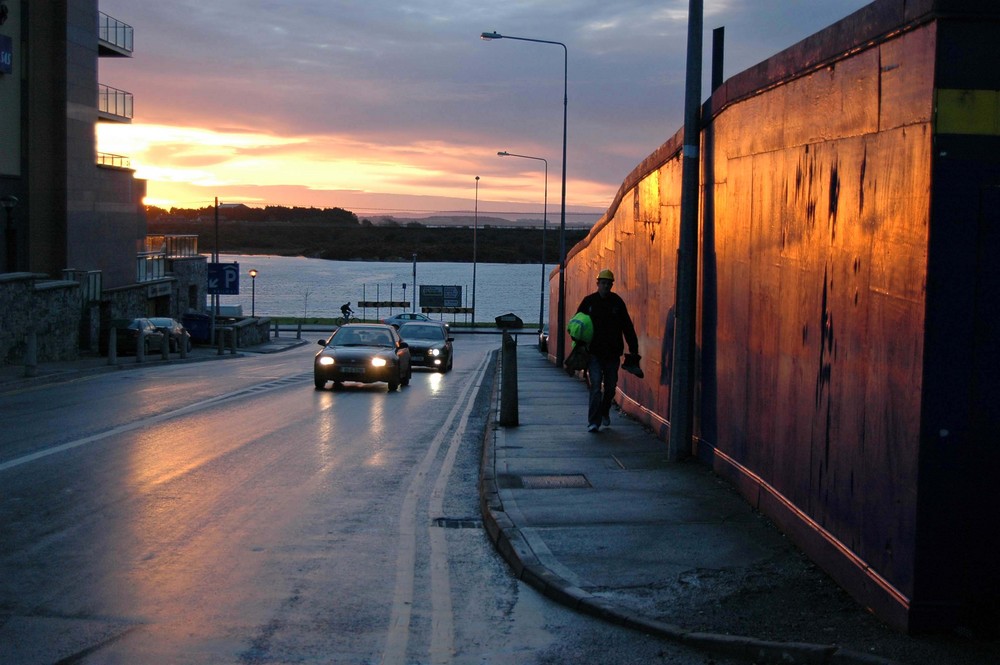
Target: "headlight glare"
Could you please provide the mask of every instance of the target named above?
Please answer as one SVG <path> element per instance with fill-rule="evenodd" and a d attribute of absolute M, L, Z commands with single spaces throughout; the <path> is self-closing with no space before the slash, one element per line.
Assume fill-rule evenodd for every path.
<path fill-rule="evenodd" d="M 321 356 L 318 362 L 320 365 L 325 366 L 333 365 L 335 361 L 332 357 L 328 356 Z"/>
<path fill-rule="evenodd" d="M 371 364 L 375 367 L 383 367 L 387 364 L 384 358 L 377 357 L 372 359 Z"/>

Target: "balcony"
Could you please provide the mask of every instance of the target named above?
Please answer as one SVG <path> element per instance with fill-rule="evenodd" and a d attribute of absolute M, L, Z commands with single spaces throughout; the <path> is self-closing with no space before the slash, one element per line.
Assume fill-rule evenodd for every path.
<path fill-rule="evenodd" d="M 101 57 L 131 57 L 133 49 L 133 27 L 109 16 L 103 12 L 99 12 L 99 29 L 98 52 Z"/>
<path fill-rule="evenodd" d="M 97 155 L 97 165 L 104 167 L 128 170 L 131 170 L 130 157 L 100 152 Z"/>
<path fill-rule="evenodd" d="M 98 119 L 104 121 L 127 123 L 131 123 L 133 116 L 133 94 L 103 84 L 99 84 L 98 97 Z"/>
<path fill-rule="evenodd" d="M 145 237 L 144 244 L 140 249 L 140 253 L 160 253 L 169 259 L 198 257 L 198 235 L 173 235 L 151 234 Z"/>

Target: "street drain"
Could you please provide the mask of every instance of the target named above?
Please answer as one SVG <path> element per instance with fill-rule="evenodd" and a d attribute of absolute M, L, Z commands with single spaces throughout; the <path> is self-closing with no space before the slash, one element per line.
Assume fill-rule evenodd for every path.
<path fill-rule="evenodd" d="M 497 481 L 500 488 L 505 489 L 583 489 L 592 487 L 583 474 L 558 474 L 536 475 L 508 475 L 499 475 Z"/>
<path fill-rule="evenodd" d="M 479 529 L 483 527 L 483 520 L 475 518 L 451 518 L 439 517 L 432 520 L 432 525 L 438 527 L 452 529 Z"/>

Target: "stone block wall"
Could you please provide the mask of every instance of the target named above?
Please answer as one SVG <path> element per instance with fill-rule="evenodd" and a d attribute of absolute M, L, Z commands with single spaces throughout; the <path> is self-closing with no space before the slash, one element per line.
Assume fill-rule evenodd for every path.
<path fill-rule="evenodd" d="M 46 362 L 77 359 L 78 355 L 81 305 L 79 284 L 72 281 L 50 280 L 46 275 L 34 273 L 0 273 L 0 310 L 3 314 L 0 320 L 0 365 L 12 365 L 23 364 L 28 334 L 33 331 L 37 334 L 37 362 Z"/>

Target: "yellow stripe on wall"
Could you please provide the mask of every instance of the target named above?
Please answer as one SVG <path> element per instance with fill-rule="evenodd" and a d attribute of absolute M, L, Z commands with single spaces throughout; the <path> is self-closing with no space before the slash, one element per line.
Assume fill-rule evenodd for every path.
<path fill-rule="evenodd" d="M 936 133 L 943 134 L 1000 135 L 1000 91 L 983 90 L 937 89 L 936 94 Z"/>

